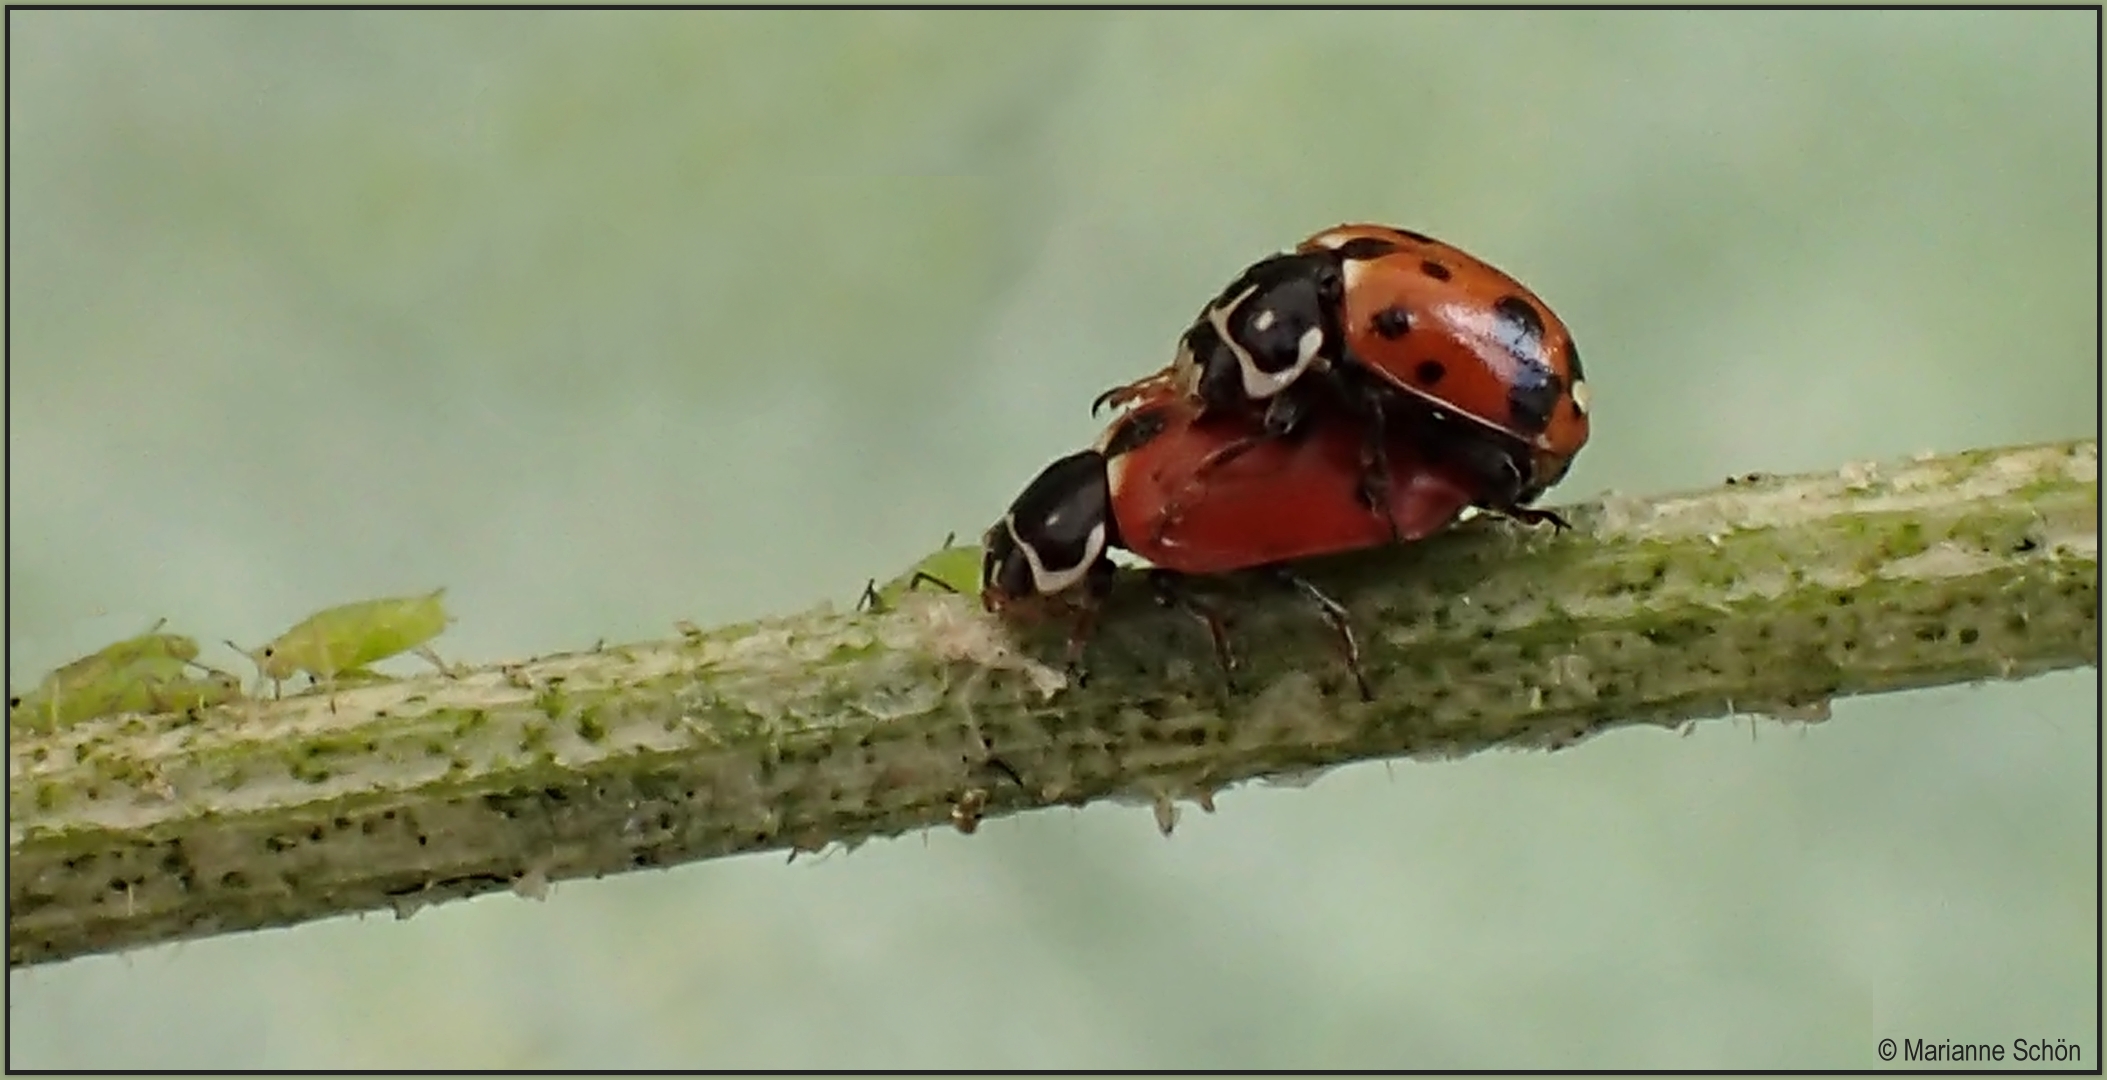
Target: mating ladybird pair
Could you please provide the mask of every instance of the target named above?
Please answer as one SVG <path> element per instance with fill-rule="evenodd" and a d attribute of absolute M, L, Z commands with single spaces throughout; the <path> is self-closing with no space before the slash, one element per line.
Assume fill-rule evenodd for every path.
<path fill-rule="evenodd" d="M 1229 660 L 1218 619 L 1181 599 L 1177 577 L 1262 569 L 1315 599 L 1341 638 L 1364 697 L 1356 644 L 1342 607 L 1286 567 L 1294 560 L 1425 538 L 1474 505 L 1530 523 L 1566 524 L 1556 514 L 1528 506 L 1562 477 L 1589 436 L 1588 395 L 1579 355 L 1567 328 L 1536 295 L 1506 274 L 1461 250 L 1418 233 L 1378 225 L 1341 225 L 1249 266 L 1200 312 L 1165 369 L 1100 395 L 1092 410 L 1112 405 L 1116 417 L 1092 448 L 1058 459 L 1035 477 L 983 539 L 982 598 L 991 611 L 1047 600 L 1076 614 L 1069 659 L 1074 667 L 1115 574 L 1107 552 L 1122 548 L 1154 564 L 1156 585 L 1207 621 L 1220 656 Z"/>

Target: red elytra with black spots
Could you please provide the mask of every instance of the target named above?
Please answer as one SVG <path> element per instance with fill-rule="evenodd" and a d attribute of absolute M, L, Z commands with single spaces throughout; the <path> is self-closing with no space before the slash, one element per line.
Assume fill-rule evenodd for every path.
<path fill-rule="evenodd" d="M 1342 280 L 1339 321 L 1344 337 L 1341 365 L 1360 365 L 1399 391 L 1526 446 L 1527 460 L 1517 462 L 1523 503 L 1558 481 L 1589 438 L 1589 394 L 1579 354 L 1568 327 L 1531 290 L 1495 267 L 1455 247 L 1419 233 L 1382 225 L 1356 224 L 1326 229 L 1297 246 L 1300 253 L 1330 252 L 1338 258 Z"/>

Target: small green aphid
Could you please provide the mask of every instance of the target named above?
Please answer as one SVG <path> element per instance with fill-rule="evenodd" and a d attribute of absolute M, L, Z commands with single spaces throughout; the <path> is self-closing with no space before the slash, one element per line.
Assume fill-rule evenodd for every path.
<path fill-rule="evenodd" d="M 198 642 L 187 636 L 160 632 L 167 619 L 159 619 L 142 634 L 115 643 L 63 665 L 46 675 L 29 695 L 10 695 L 10 724 L 49 730 L 64 724 L 121 711 L 152 711 L 135 687 L 147 682 L 163 683 L 186 676 L 184 669 L 199 653 Z"/>
<path fill-rule="evenodd" d="M 428 646 L 453 621 L 443 607 L 443 587 L 425 595 L 354 602 L 318 611 L 262 647 L 250 650 L 228 643 L 253 659 L 262 678 L 278 686 L 298 672 L 305 672 L 319 685 L 332 686 L 341 677 L 365 677 L 367 665 L 407 652 L 415 652 L 447 675 L 451 670 Z"/>
<path fill-rule="evenodd" d="M 185 635 L 159 632 L 167 620 L 159 619 L 141 635 L 120 641 L 59 667 L 44 678 L 42 687 L 63 686 L 94 681 L 143 661 L 159 660 L 192 661 L 199 655 L 198 642 Z"/>
<path fill-rule="evenodd" d="M 205 677 L 192 677 L 189 669 L 201 666 L 173 656 L 147 654 L 121 666 L 104 666 L 97 670 L 73 669 L 63 681 L 49 676 L 34 693 L 10 697 L 9 726 L 47 732 L 98 717 L 127 713 L 171 713 L 223 704 L 240 696 L 240 682 L 234 676 L 205 667 Z"/>
<path fill-rule="evenodd" d="M 208 669 L 203 677 L 186 676 L 146 686 L 153 705 L 149 712 L 183 712 L 225 704 L 242 697 L 240 680 L 230 673 Z"/>
<path fill-rule="evenodd" d="M 883 612 L 893 607 L 908 593 L 919 589 L 932 588 L 951 593 L 967 593 L 976 588 L 981 571 L 982 550 L 979 545 L 954 546 L 956 534 L 949 534 L 942 549 L 919 561 L 910 569 L 881 586 L 868 582 L 858 606 L 873 612 Z"/>

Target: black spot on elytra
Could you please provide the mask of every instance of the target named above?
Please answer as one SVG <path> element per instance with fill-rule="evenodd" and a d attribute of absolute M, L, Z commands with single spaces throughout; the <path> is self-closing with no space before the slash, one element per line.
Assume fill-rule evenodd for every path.
<path fill-rule="evenodd" d="M 1544 326 L 1542 317 L 1530 300 L 1509 294 L 1494 302 L 1495 336 L 1517 361 L 1509 391 L 1509 404 L 1513 425 L 1520 434 L 1531 436 L 1540 433 L 1548 426 L 1551 413 L 1565 393 L 1565 383 L 1551 368 L 1543 343 Z"/>
<path fill-rule="evenodd" d="M 1442 281 L 1449 281 L 1452 275 L 1449 269 L 1440 263 L 1432 260 L 1422 260 L 1421 269 L 1423 273 L 1432 278 Z"/>
<path fill-rule="evenodd" d="M 1379 311 L 1371 318 L 1371 326 L 1376 334 L 1386 339 L 1396 339 L 1406 334 L 1412 328 L 1409 312 L 1401 306 L 1390 306 Z"/>
<path fill-rule="evenodd" d="M 1552 410 L 1563 395 L 1563 381 L 1545 367 L 1525 364 L 1517 369 L 1514 383 L 1509 390 L 1509 405 L 1515 428 L 1521 433 L 1532 436 L 1541 433 L 1548 425 Z"/>
<path fill-rule="evenodd" d="M 1363 261 L 1376 259 L 1388 254 L 1396 249 L 1396 245 L 1389 240 L 1371 237 L 1359 237 L 1347 241 L 1335 249 L 1339 258 L 1350 261 Z"/>
<path fill-rule="evenodd" d="M 1493 304 L 1495 314 L 1500 324 L 1496 331 L 1503 344 L 1520 359 L 1541 366 L 1548 366 L 1543 347 L 1544 325 L 1541 317 L 1533 304 L 1519 296 L 1509 295 L 1501 298 Z"/>
<path fill-rule="evenodd" d="M 1435 360 L 1423 360 L 1414 367 L 1414 379 L 1423 387 L 1430 387 L 1436 384 L 1445 377 L 1446 371 L 1445 365 Z"/>

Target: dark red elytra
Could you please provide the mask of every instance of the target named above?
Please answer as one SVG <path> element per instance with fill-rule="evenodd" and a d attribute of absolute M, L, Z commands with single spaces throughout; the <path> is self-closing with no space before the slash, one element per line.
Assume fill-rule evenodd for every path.
<path fill-rule="evenodd" d="M 1457 468 L 1422 460 L 1412 445 L 1396 441 L 1388 456 L 1392 479 L 1383 510 L 1372 507 L 1360 488 L 1361 443 L 1359 433 L 1343 423 L 1317 426 L 1299 438 L 1268 441 L 1220 466 L 1196 493 L 1192 485 L 1195 467 L 1213 451 L 1249 434 L 1249 422 L 1232 416 L 1206 415 L 1189 399 L 1165 399 L 1140 405 L 1122 420 L 1159 427 L 1154 438 L 1106 460 L 1113 506 L 1124 548 L 1158 566 L 1190 574 L 1219 573 L 1427 538 L 1453 522 L 1472 502 L 1476 491 L 1471 476 Z M 1398 524 L 1399 535 L 1393 538 L 1384 513 Z"/>

